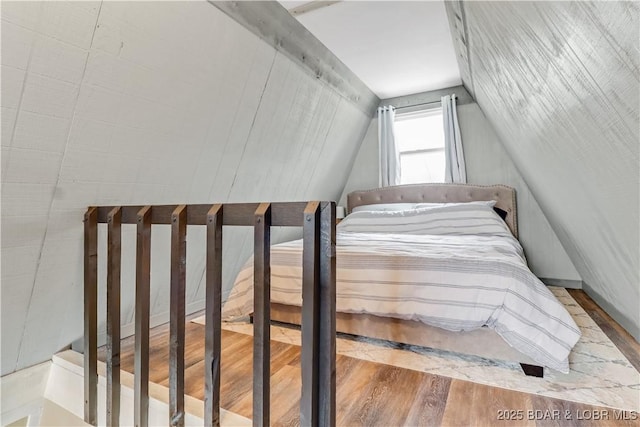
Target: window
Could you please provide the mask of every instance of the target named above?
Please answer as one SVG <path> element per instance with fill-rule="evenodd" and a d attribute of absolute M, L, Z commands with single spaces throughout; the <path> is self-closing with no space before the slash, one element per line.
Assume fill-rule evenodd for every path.
<path fill-rule="evenodd" d="M 394 124 L 396 144 L 400 153 L 401 179 L 401 184 L 423 183 L 430 182 L 444 182 L 445 170 L 444 135 L 442 108 L 433 109 L 407 113 L 397 113 Z"/>

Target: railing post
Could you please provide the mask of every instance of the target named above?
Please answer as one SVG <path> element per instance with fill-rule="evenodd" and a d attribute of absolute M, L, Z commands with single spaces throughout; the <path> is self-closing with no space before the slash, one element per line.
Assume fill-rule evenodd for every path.
<path fill-rule="evenodd" d="M 108 215 L 107 286 L 107 344 L 107 390 L 106 425 L 114 427 L 119 426 L 120 408 L 120 307 L 121 249 L 121 208 L 116 206 Z"/>
<path fill-rule="evenodd" d="M 335 202 L 322 203 L 320 242 L 320 298 L 319 361 L 319 425 L 323 427 L 334 427 L 336 423 L 336 247 L 336 233 L 335 229 L 336 217 Z"/>
<path fill-rule="evenodd" d="M 149 384 L 149 348 L 150 282 L 151 240 L 151 218 L 152 210 L 151 206 L 146 206 L 137 213 L 137 227 L 136 278 L 135 317 L 135 345 L 134 368 L 135 375 L 134 382 L 134 421 L 136 427 L 148 427 L 148 419 L 149 398 L 148 394 Z"/>
<path fill-rule="evenodd" d="M 270 203 L 261 203 L 255 213 L 254 234 L 254 341 L 253 364 L 253 427 L 268 427 L 270 423 L 270 242 L 271 208 Z"/>
<path fill-rule="evenodd" d="M 302 389 L 300 405 L 301 426 L 319 426 L 318 406 L 319 396 L 319 386 L 318 382 L 319 368 L 319 352 L 320 300 L 319 295 L 320 277 L 320 240 L 321 212 L 319 202 L 309 202 L 304 212 L 303 227 L 303 250 L 302 303 L 302 321 L 301 325 L 302 345 L 301 355 Z"/>
<path fill-rule="evenodd" d="M 185 205 L 180 205 L 172 212 L 171 257 L 170 312 L 170 368 L 169 372 L 170 394 L 170 426 L 175 427 L 184 427 L 184 358 L 185 336 L 185 287 L 186 265 L 186 245 L 187 209 Z"/>
<path fill-rule="evenodd" d="M 220 426 L 220 370 L 221 348 L 221 300 L 222 278 L 222 239 L 223 205 L 217 204 L 212 206 L 207 215 L 206 279 L 205 308 L 205 359 L 204 363 L 205 369 L 204 375 L 205 381 L 204 407 L 205 427 Z"/>
<path fill-rule="evenodd" d="M 303 385 L 301 404 L 301 425 L 333 427 L 336 421 L 335 370 L 335 305 L 336 301 L 335 240 L 335 202 L 279 203 L 212 205 L 176 205 L 108 207 L 88 208 L 84 220 L 84 302 L 85 390 L 84 415 L 86 423 L 97 424 L 97 289 L 98 223 L 108 223 L 107 248 L 107 364 L 106 425 L 118 427 L 120 415 L 120 357 L 121 224 L 137 224 L 136 264 L 134 413 L 136 427 L 147 427 L 149 410 L 149 322 L 151 231 L 152 224 L 171 224 L 170 348 L 169 353 L 169 425 L 183 427 L 185 422 L 184 402 L 186 237 L 187 225 L 207 225 L 205 361 L 205 422 L 207 426 L 220 426 L 221 305 L 222 261 L 222 227 L 224 223 L 235 226 L 254 225 L 254 279 L 253 426 L 269 426 L 270 419 L 270 226 L 299 226 L 302 212 L 304 234 L 303 265 L 302 345 Z"/>
<path fill-rule="evenodd" d="M 97 369 L 97 250 L 97 243 L 98 237 L 97 226 L 98 213 L 96 207 L 89 207 L 84 216 L 84 422 L 93 425 L 97 425 L 97 384 L 98 380 Z"/>

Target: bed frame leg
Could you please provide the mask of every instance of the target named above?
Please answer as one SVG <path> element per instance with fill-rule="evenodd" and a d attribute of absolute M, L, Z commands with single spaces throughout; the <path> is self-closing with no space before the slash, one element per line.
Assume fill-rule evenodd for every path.
<path fill-rule="evenodd" d="M 249 323 L 252 324 L 254 323 L 254 316 L 255 315 L 251 314 L 249 316 Z"/>
<path fill-rule="evenodd" d="M 521 363 L 520 364 L 526 376 L 530 376 L 542 378 L 543 376 L 543 368 L 544 367 L 540 366 Z"/>

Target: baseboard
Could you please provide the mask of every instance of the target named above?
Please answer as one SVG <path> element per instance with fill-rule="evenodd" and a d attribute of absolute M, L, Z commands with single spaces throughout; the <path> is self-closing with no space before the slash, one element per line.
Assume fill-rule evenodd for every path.
<path fill-rule="evenodd" d="M 583 290 L 590 297 L 623 328 L 632 335 L 635 340 L 640 343 L 640 325 L 636 324 L 634 321 L 623 314 L 612 304 L 585 282 L 583 282 Z"/>
<path fill-rule="evenodd" d="M 170 312 L 168 311 L 150 316 L 150 328 L 164 324 L 169 322 L 170 318 Z M 186 305 L 186 314 L 188 315 L 205 309 L 205 300 L 200 300 Z M 135 322 L 121 325 L 121 340 L 135 334 Z M 75 351 L 82 353 L 84 352 L 84 338 L 82 337 L 71 344 L 71 348 Z M 102 346 L 106 344 L 106 332 L 98 333 L 98 347 Z"/>
<path fill-rule="evenodd" d="M 549 286 L 555 286 L 573 289 L 583 289 L 583 284 L 582 280 L 557 279 L 553 278 L 539 278 L 543 283 Z"/>

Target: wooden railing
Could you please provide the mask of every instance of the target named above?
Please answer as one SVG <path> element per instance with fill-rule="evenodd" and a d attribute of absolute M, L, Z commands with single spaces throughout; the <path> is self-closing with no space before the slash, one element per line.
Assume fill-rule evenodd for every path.
<path fill-rule="evenodd" d="M 152 224 L 171 224 L 171 240 L 169 411 L 167 425 L 182 427 L 185 421 L 184 396 L 186 230 L 188 226 L 207 226 L 206 249 L 205 365 L 204 416 L 206 426 L 220 425 L 221 290 L 222 286 L 222 226 L 254 226 L 254 340 L 253 363 L 253 426 L 269 426 L 270 417 L 270 226 L 303 226 L 303 245 L 302 370 L 302 390 L 300 408 L 301 426 L 335 426 L 335 202 L 301 202 L 297 203 L 251 203 L 239 204 L 90 207 L 84 217 L 84 416 L 86 423 L 97 424 L 97 307 L 98 223 L 107 223 L 107 260 L 106 425 L 118 427 L 120 419 L 120 307 L 121 224 L 137 224 L 135 315 L 134 397 L 134 420 L 136 427 L 148 426 L 149 394 L 149 329 L 151 234 Z"/>

